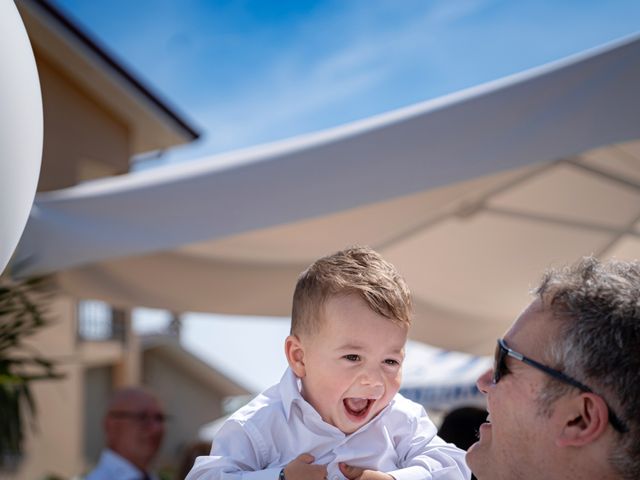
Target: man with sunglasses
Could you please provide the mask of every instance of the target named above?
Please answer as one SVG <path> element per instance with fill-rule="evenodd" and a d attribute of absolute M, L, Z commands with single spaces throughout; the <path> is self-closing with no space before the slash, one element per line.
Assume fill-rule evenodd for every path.
<path fill-rule="evenodd" d="M 481 376 L 476 384 L 486 396 L 489 414 L 488 422 L 480 426 L 479 439 L 468 451 L 466 461 L 479 480 L 576 479 L 640 479 L 640 322 L 640 262 L 600 262 L 593 258 L 585 258 L 573 267 L 547 271 L 535 293 L 535 298 L 496 345 L 494 368 Z"/>
<path fill-rule="evenodd" d="M 164 423 L 166 417 L 157 398 L 147 390 L 137 387 L 128 387 L 115 392 L 108 406 L 103 423 L 107 447 L 102 453 L 97 467 L 87 476 L 85 480 L 155 480 L 157 477 L 150 473 L 150 466 L 161 445 L 164 434 Z"/>

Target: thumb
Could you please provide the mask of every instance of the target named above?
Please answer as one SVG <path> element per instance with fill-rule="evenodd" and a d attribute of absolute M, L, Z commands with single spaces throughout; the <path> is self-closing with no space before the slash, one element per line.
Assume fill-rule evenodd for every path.
<path fill-rule="evenodd" d="M 354 480 L 361 476 L 364 470 L 361 468 L 348 465 L 346 463 L 340 462 L 339 464 L 339 468 L 341 472 L 346 478 L 350 480 Z"/>

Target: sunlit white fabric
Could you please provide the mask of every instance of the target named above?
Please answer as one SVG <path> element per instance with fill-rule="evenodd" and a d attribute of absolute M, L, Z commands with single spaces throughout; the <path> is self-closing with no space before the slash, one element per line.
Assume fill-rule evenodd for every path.
<path fill-rule="evenodd" d="M 299 381 L 289 368 L 278 384 L 265 391 L 229 418 L 214 439 L 211 455 L 198 458 L 186 480 L 276 480 L 281 469 L 300 454 L 309 453 L 315 457 L 315 463 L 327 465 L 329 480 L 344 480 L 338 466 L 339 462 L 389 473 L 397 480 L 416 480 L 421 479 L 454 480 L 470 478 L 470 472 L 464 460 L 465 452 L 439 438 L 435 427 L 422 407 L 398 394 L 379 415 L 354 433 L 347 435 L 335 427 L 323 421 L 313 407 L 301 397 Z"/>

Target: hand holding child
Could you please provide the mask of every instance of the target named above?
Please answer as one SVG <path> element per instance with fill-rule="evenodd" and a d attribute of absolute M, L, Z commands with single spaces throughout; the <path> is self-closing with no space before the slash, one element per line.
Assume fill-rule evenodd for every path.
<path fill-rule="evenodd" d="M 299 456 L 289 463 L 285 468 L 285 476 L 287 480 L 325 480 L 327 476 L 327 470 L 326 465 L 317 465 L 311 463 L 316 459 L 310 454 L 306 453 Z"/>

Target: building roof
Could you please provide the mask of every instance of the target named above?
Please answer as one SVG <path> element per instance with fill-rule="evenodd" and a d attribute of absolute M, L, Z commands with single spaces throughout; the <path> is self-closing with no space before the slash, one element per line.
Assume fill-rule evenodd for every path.
<path fill-rule="evenodd" d="M 170 335 L 163 334 L 141 335 L 141 346 L 144 353 L 152 352 L 162 356 L 170 361 L 197 379 L 202 385 L 207 385 L 226 396 L 231 396 L 246 395 L 250 393 L 248 389 L 241 385 L 212 366 L 204 362 L 199 358 L 191 353 L 180 345 L 178 338 Z"/>
<path fill-rule="evenodd" d="M 127 123 L 132 132 L 132 150 L 135 154 L 164 149 L 197 139 L 200 133 L 171 106 L 147 85 L 128 69 L 93 36 L 46 0 L 15 0 L 20 11 L 34 49 L 38 54 L 43 56 L 94 96 Z"/>

